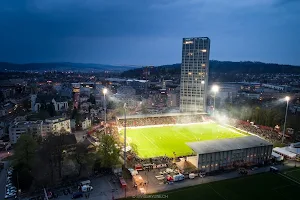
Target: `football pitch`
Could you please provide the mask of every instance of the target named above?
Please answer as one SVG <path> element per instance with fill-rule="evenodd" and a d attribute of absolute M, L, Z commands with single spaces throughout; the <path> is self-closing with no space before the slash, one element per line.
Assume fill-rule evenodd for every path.
<path fill-rule="evenodd" d="M 187 199 L 185 200 L 194 199 L 224 200 L 292 200 L 300 198 L 298 192 L 300 188 L 300 185 L 278 174 L 268 172 L 265 173 L 248 176 L 232 179 L 216 182 L 209 183 L 181 189 L 160 193 L 166 195 L 168 199 L 176 200 Z"/>
<path fill-rule="evenodd" d="M 215 123 L 202 123 L 200 124 L 192 124 L 164 126 L 156 127 L 158 126 L 148 127 L 150 126 L 140 127 L 130 127 L 126 129 L 127 141 L 129 145 L 135 144 L 137 148 L 137 153 L 140 158 L 148 158 L 162 156 L 174 157 L 173 151 L 178 156 L 184 156 L 193 154 L 193 151 L 185 144 L 188 142 L 192 142 L 210 140 L 229 138 L 242 137 L 246 135 L 237 131 L 220 125 Z M 121 137 L 122 142 L 123 140 L 124 130 L 120 130 Z"/>

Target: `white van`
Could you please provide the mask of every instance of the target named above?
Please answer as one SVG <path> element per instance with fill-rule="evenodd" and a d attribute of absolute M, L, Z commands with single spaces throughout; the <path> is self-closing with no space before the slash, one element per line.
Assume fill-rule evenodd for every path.
<path fill-rule="evenodd" d="M 93 187 L 89 185 L 84 185 L 81 187 L 81 191 L 84 192 L 89 192 L 93 190 Z"/>
<path fill-rule="evenodd" d="M 91 185 L 91 181 L 89 180 L 84 181 L 80 182 L 80 186 L 89 185 L 87 186 Z"/>

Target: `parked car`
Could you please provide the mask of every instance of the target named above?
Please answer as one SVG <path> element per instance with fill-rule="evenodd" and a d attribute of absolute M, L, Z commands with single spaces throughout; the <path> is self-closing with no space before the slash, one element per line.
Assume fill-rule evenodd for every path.
<path fill-rule="evenodd" d="M 17 195 L 5 195 L 5 199 L 8 199 L 13 198 Z"/>
<path fill-rule="evenodd" d="M 81 187 L 81 191 L 84 192 L 88 192 L 93 190 L 93 187 L 89 185 L 84 185 Z"/>
<path fill-rule="evenodd" d="M 72 198 L 73 199 L 75 199 L 83 197 L 83 193 L 81 192 L 75 192 L 77 193 L 73 193 Z"/>

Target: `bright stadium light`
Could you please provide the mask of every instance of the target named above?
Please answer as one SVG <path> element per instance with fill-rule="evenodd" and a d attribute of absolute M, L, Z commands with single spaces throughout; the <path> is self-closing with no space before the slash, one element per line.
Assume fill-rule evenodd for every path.
<path fill-rule="evenodd" d="M 284 141 L 284 139 L 286 128 L 287 115 L 289 102 L 290 98 L 291 97 L 287 96 L 285 97 L 286 103 L 286 107 L 285 116 L 284 125 L 282 137 L 282 144 Z"/>
<path fill-rule="evenodd" d="M 213 85 L 212 87 L 212 91 L 215 93 L 217 93 L 219 90 L 219 86 L 217 85 Z"/>
<path fill-rule="evenodd" d="M 104 88 L 102 92 L 103 92 L 104 98 L 104 125 L 105 135 L 106 133 L 106 124 L 107 118 L 106 120 L 107 116 L 106 118 L 107 111 L 106 100 L 106 95 L 108 91 L 107 88 Z"/>
<path fill-rule="evenodd" d="M 108 91 L 106 87 L 105 89 L 104 87 L 103 92 L 104 95 L 107 94 Z"/>
<path fill-rule="evenodd" d="M 215 101 L 216 95 L 219 90 L 219 86 L 218 85 L 214 85 L 212 86 L 212 90 L 214 93 L 214 102 L 213 113 L 213 117 L 215 114 Z"/>
<path fill-rule="evenodd" d="M 289 95 L 288 97 L 287 95 L 285 98 L 286 101 L 289 101 L 290 99 Z"/>

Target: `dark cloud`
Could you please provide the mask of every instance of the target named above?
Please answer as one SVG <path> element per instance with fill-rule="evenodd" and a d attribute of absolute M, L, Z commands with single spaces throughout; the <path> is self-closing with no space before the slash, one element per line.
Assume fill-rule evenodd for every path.
<path fill-rule="evenodd" d="M 1 0 L 0 5 L 0 24 L 1 28 L 0 35 L 0 60 L 17 62 L 56 61 L 91 62 L 104 63 L 153 64 L 162 64 L 179 62 L 181 58 L 181 38 L 192 36 L 207 36 L 211 38 L 212 44 L 212 51 L 211 55 L 212 59 L 229 60 L 257 60 L 269 62 L 300 64 L 300 60 L 295 55 L 300 53 L 298 36 L 300 29 L 299 18 L 300 18 L 298 2 L 295 0 L 291 3 L 280 6 L 275 6 L 281 1 L 275 0 L 176 0 L 88 0 L 84 1 L 80 0 Z"/>

